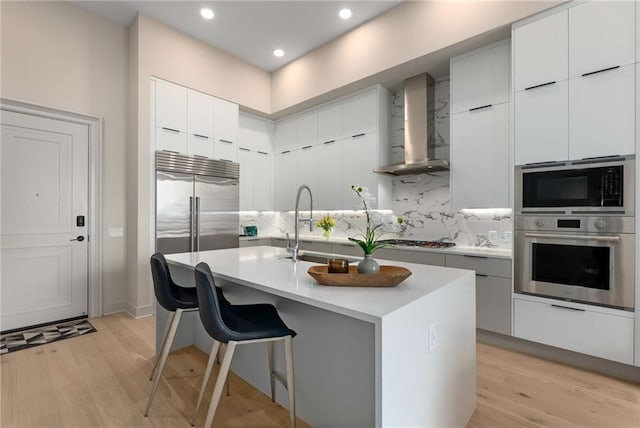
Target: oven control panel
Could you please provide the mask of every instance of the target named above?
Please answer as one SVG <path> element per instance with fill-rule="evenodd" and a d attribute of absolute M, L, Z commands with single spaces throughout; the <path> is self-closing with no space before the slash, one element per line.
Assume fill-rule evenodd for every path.
<path fill-rule="evenodd" d="M 590 233 L 635 233 L 634 217 L 616 217 L 608 216 L 604 217 L 588 216 L 583 217 L 563 216 L 515 216 L 515 230 L 526 230 L 551 231 L 571 233 L 571 232 Z"/>

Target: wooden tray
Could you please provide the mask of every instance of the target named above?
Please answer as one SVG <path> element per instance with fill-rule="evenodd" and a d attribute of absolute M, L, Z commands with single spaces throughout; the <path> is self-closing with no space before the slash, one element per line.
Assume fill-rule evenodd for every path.
<path fill-rule="evenodd" d="M 319 284 L 329 286 L 358 287 L 393 287 L 398 285 L 412 274 L 408 269 L 397 266 L 380 266 L 380 272 L 377 274 L 359 274 L 357 271 L 357 266 L 349 266 L 349 273 L 339 274 L 341 273 L 328 273 L 328 266 L 324 265 L 317 265 L 309 268 L 308 272 Z"/>

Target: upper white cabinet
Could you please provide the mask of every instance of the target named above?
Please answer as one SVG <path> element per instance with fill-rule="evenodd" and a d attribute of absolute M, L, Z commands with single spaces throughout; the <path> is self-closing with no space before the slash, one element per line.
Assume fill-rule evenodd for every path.
<path fill-rule="evenodd" d="M 488 105 L 499 104 L 509 101 L 509 74 L 510 70 L 509 57 L 510 44 L 506 41 L 485 49 L 457 57 L 451 62 L 450 75 L 451 82 L 455 82 L 451 87 L 451 114 L 466 111 Z"/>
<path fill-rule="evenodd" d="M 378 90 L 370 90 L 351 97 L 343 101 L 342 106 L 342 138 L 349 138 L 376 131 L 379 123 L 378 118 L 379 111 L 378 106 Z"/>
<path fill-rule="evenodd" d="M 353 209 L 354 203 L 350 188 L 351 184 L 366 186 L 378 201 L 370 208 L 391 208 L 391 178 L 373 173 L 375 168 L 389 163 L 388 128 L 389 94 L 384 88 L 375 87 L 280 120 L 276 124 L 276 135 L 274 163 L 274 206 L 276 210 L 292 210 L 291 201 L 295 199 L 295 189 L 301 184 L 309 184 L 314 196 L 315 208 L 322 210 Z"/>
<path fill-rule="evenodd" d="M 568 3 L 550 15 L 545 11 L 538 20 L 534 17 L 513 27 L 514 55 L 514 136 L 515 164 L 522 164 L 630 154 L 635 153 L 635 113 L 636 1 L 590 1 Z"/>
<path fill-rule="evenodd" d="M 272 177 L 272 155 L 262 151 L 256 151 L 254 154 L 254 170 L 253 177 L 254 197 L 252 210 L 265 211 L 272 209 L 272 188 L 273 184 Z"/>
<path fill-rule="evenodd" d="M 635 62 L 635 1 L 591 1 L 569 8 L 569 78 L 579 77 L 585 74 L 598 72 L 613 67 L 622 67 Z"/>
<path fill-rule="evenodd" d="M 509 147 L 508 143 L 509 121 L 509 41 L 502 41 L 451 59 L 450 67 L 451 73 L 452 114 L 450 119 L 451 157 L 451 202 L 453 208 L 500 208 L 509 206 Z"/>
<path fill-rule="evenodd" d="M 239 112 L 238 105 L 174 84 L 153 78 L 151 82 L 152 100 L 151 119 L 155 134 L 155 150 L 166 150 L 233 161 L 237 161 L 238 117 Z"/>
<path fill-rule="evenodd" d="M 568 78 L 568 12 L 564 10 L 554 14 L 515 28 L 513 32 L 514 54 L 514 90 L 519 91 L 539 85 L 565 80 Z"/>
<path fill-rule="evenodd" d="M 240 165 L 240 210 L 254 210 L 263 211 L 272 209 L 272 160 L 273 122 L 247 114 L 240 114 L 238 140 L 237 161 Z"/>
<path fill-rule="evenodd" d="M 187 142 L 187 152 L 190 154 L 210 157 L 214 156 L 213 120 L 214 116 L 214 98 L 204 94 L 189 90 L 187 94 L 188 103 L 187 110 L 187 129 L 188 133 Z"/>
<path fill-rule="evenodd" d="M 318 108 L 318 142 L 321 144 L 338 141 L 342 138 L 342 103 L 335 103 Z"/>
<path fill-rule="evenodd" d="M 254 159 L 253 152 L 249 149 L 241 145 L 238 150 L 237 161 L 240 167 L 239 180 L 239 209 L 245 211 L 254 209 Z"/>

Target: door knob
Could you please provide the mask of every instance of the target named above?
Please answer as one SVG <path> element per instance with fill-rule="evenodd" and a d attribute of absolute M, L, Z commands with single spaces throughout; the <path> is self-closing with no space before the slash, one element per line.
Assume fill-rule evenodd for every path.
<path fill-rule="evenodd" d="M 85 240 L 84 236 L 81 235 L 76 238 L 69 240 L 72 241 L 77 241 L 81 242 Z"/>

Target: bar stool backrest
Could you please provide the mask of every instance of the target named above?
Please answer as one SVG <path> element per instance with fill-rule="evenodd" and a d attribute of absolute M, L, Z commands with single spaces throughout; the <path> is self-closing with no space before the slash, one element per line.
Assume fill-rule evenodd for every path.
<path fill-rule="evenodd" d="M 166 259 L 162 253 L 156 253 L 151 256 L 150 261 L 151 268 L 154 286 L 154 291 L 159 304 L 165 309 L 169 311 L 176 311 L 176 309 L 181 308 L 173 290 L 173 288 L 179 286 L 172 280 Z"/>
<path fill-rule="evenodd" d="M 227 315 L 227 318 L 232 318 L 233 314 L 229 303 L 224 297 L 221 290 L 216 286 L 209 265 L 201 261 L 195 268 L 195 279 L 200 311 L 199 311 L 202 323 L 208 334 L 214 339 L 225 344 L 230 340 L 242 340 L 242 335 L 228 327 L 223 318 L 223 314 Z M 216 292 L 212 292 L 215 288 Z"/>

